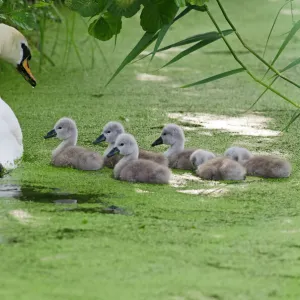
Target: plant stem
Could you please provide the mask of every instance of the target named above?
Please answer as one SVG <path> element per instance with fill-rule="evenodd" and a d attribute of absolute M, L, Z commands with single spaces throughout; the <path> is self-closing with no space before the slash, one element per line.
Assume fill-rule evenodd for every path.
<path fill-rule="evenodd" d="M 238 57 L 232 48 L 224 35 L 221 30 L 217 23 L 211 14 L 207 7 L 206 6 L 206 11 L 211 20 L 212 21 L 221 37 L 227 46 L 232 55 L 235 59 L 246 71 L 252 79 L 258 83 L 266 88 L 267 88 L 282 98 L 286 101 L 298 108 L 300 108 L 300 105 L 299 105 L 288 98 L 259 79 L 253 74 L 250 71 L 247 67 Z M 235 30 L 234 28 L 231 29 Z"/>
<path fill-rule="evenodd" d="M 245 48 L 257 58 L 264 64 L 281 78 L 292 84 L 297 87 L 300 88 L 300 85 L 299 85 L 283 75 L 275 68 L 271 65 L 263 58 L 248 46 L 244 41 L 229 18 L 226 13 L 222 5 L 221 4 L 220 0 L 216 0 L 216 3 L 217 1 L 219 7 L 221 10 L 224 17 L 228 23 L 234 31 L 237 37 Z"/>

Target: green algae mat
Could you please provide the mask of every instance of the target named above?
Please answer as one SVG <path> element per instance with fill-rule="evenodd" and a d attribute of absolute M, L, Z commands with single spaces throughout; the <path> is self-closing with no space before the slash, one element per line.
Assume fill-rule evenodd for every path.
<path fill-rule="evenodd" d="M 60 299 L 138 299 L 188 300 L 277 299 L 300 299 L 300 235 L 299 172 L 300 124 L 297 120 L 287 133 L 278 134 L 293 114 L 292 107 L 268 92 L 252 111 L 244 113 L 262 91 L 245 73 L 201 86 L 183 90 L 176 87 L 238 67 L 221 40 L 159 72 L 149 73 L 157 69 L 178 53 L 169 51 L 157 56 L 150 65 L 144 60 L 130 65 L 104 90 L 104 86 L 111 74 L 141 36 L 137 18 L 125 22 L 114 50 L 114 41 L 100 44 L 110 66 L 110 71 L 95 47 L 85 41 L 87 36 L 85 24 L 78 18 L 75 29 L 75 37 L 85 65 L 83 70 L 72 47 L 65 60 L 65 36 L 63 30 L 52 58 L 57 66 L 45 66 L 39 74 L 37 60 L 31 64 L 39 85 L 34 90 L 9 66 L 1 64 L 0 83 L 1 97 L 10 104 L 20 121 L 24 136 L 25 154 L 19 167 L 0 181 L 0 298 L 5 300 Z M 103 153 L 106 144 L 94 146 L 91 142 L 100 134 L 103 126 L 111 119 L 122 122 L 127 131 L 135 135 L 140 146 L 147 149 L 158 136 L 164 124 L 172 122 L 182 125 L 185 131 L 187 147 L 197 147 L 221 153 L 231 145 L 245 146 L 255 153 L 272 153 L 286 157 L 291 161 L 293 168 L 292 177 L 282 180 L 266 180 L 249 176 L 245 182 L 217 183 L 199 181 L 191 172 L 175 171 L 170 185 L 162 186 L 122 182 L 114 180 L 110 169 L 88 172 L 50 166 L 51 151 L 58 145 L 57 139 L 46 141 L 42 138 L 53 126 L 57 120 L 64 116 L 72 117 L 77 123 L 79 134 L 78 144 Z M 227 12 L 251 47 L 262 53 L 267 35 L 281 2 L 256 0 L 251 2 L 233 1 L 226 3 Z M 215 30 L 206 16 L 200 22 L 197 14 L 181 21 L 168 34 L 165 43 L 171 43 L 190 35 Z M 281 44 L 283 36 L 292 26 L 291 16 L 285 11 L 280 17 L 266 56 L 270 62 Z M 259 69 L 257 62 L 230 34 L 229 38 L 238 54 L 254 71 L 263 76 L 264 70 Z M 299 56 L 299 37 L 296 36 L 278 62 L 278 67 L 284 67 Z M 298 91 L 278 81 L 276 87 L 294 99 L 298 100 Z M 46 48 L 51 52 L 55 30 L 49 25 Z M 213 2 L 211 6 L 224 30 L 229 29 Z M 288 72 L 288 76 L 298 81 L 300 69 L 296 67 Z M 153 151 L 165 151 L 165 146 L 158 146 Z M 299 2 L 294 3 L 296 13 L 300 8 Z M 93 64 L 93 50 L 96 59 Z"/>

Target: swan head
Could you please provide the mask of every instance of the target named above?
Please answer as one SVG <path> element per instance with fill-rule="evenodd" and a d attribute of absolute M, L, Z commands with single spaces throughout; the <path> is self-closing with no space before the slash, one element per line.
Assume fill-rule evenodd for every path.
<path fill-rule="evenodd" d="M 28 82 L 34 87 L 36 86 L 36 81 L 31 71 L 29 66 L 29 62 L 31 58 L 31 52 L 27 41 L 23 35 L 19 31 L 12 27 L 4 24 L 0 24 L 0 58 L 15 66 L 17 70 L 25 79 Z"/>
<path fill-rule="evenodd" d="M 164 144 L 169 145 L 173 145 L 177 142 L 180 141 L 180 142 L 184 142 L 185 138 L 182 128 L 175 124 L 167 124 L 163 129 L 161 135 L 157 140 L 153 142 L 151 146 L 153 147 L 157 145 Z"/>
<path fill-rule="evenodd" d="M 94 144 L 98 144 L 101 142 L 106 141 L 110 144 L 114 144 L 116 141 L 118 136 L 121 134 L 125 132 L 124 128 L 122 124 L 118 122 L 110 121 L 112 122 L 109 122 L 104 126 L 102 134 L 92 143 Z"/>
<path fill-rule="evenodd" d="M 115 143 L 115 147 L 107 154 L 107 157 L 110 157 L 114 155 L 119 153 L 124 156 L 130 155 L 134 153 L 138 153 L 138 147 L 137 143 L 135 139 L 131 134 L 124 133 L 119 135 Z"/>
<path fill-rule="evenodd" d="M 75 121 L 69 118 L 65 118 L 65 117 L 58 120 L 53 129 L 47 133 L 48 134 L 43 137 L 46 139 L 50 139 L 48 138 L 56 137 L 61 140 L 66 140 L 70 138 L 76 137 L 77 139 L 77 129 Z"/>

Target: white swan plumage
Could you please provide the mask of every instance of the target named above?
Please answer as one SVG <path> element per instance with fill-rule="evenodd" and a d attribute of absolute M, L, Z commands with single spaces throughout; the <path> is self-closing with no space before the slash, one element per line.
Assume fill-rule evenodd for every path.
<path fill-rule="evenodd" d="M 16 116 L 8 104 L 0 97 L 0 164 L 7 169 L 11 169 L 16 167 L 16 161 L 22 157 L 23 151 L 22 133 L 20 125 Z M 0 24 L 0 58 L 14 65 L 20 74 L 34 87 L 37 84 L 30 70 L 28 62 L 31 58 L 31 53 L 26 39 L 19 31 L 12 27 L 4 24 Z"/>

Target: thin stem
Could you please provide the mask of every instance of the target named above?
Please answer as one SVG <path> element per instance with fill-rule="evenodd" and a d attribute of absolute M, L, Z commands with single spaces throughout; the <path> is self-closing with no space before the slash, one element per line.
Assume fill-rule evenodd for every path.
<path fill-rule="evenodd" d="M 264 95 L 269 89 L 270 88 L 266 88 L 263 92 L 256 100 L 246 111 L 247 112 L 253 108 L 257 103 Z M 270 86 L 272 86 L 274 83 L 278 78 L 278 77 L 277 75 L 269 85 Z"/>
<path fill-rule="evenodd" d="M 272 25 L 266 41 L 266 42 L 263 54 L 263 59 L 265 56 L 265 54 L 267 49 L 268 43 L 270 39 L 272 33 L 278 18 L 280 14 L 280 13 L 285 6 L 293 1 L 294 0 L 290 0 L 286 2 L 280 7 L 280 8 L 277 13 Z"/>
<path fill-rule="evenodd" d="M 227 15 L 223 7 L 220 2 L 220 0 L 216 0 L 221 10 L 223 15 L 228 23 L 234 31 L 237 37 L 245 48 L 257 58 L 264 64 L 281 78 L 292 84 L 297 87 L 300 88 L 300 85 L 299 85 L 283 75 L 275 68 L 271 65 L 263 58 L 259 55 L 246 44 L 240 35 L 231 21 Z"/>
<path fill-rule="evenodd" d="M 298 108 L 300 108 L 300 105 L 299 105 L 295 103 L 291 100 L 270 86 L 263 82 L 259 79 L 253 74 L 250 71 L 247 67 L 238 57 L 232 48 L 213 17 L 207 7 L 206 6 L 206 11 L 221 37 L 227 46 L 229 50 L 235 59 L 246 71 L 252 79 L 261 85 L 272 91 L 274 93 L 282 98 L 286 101 Z"/>

